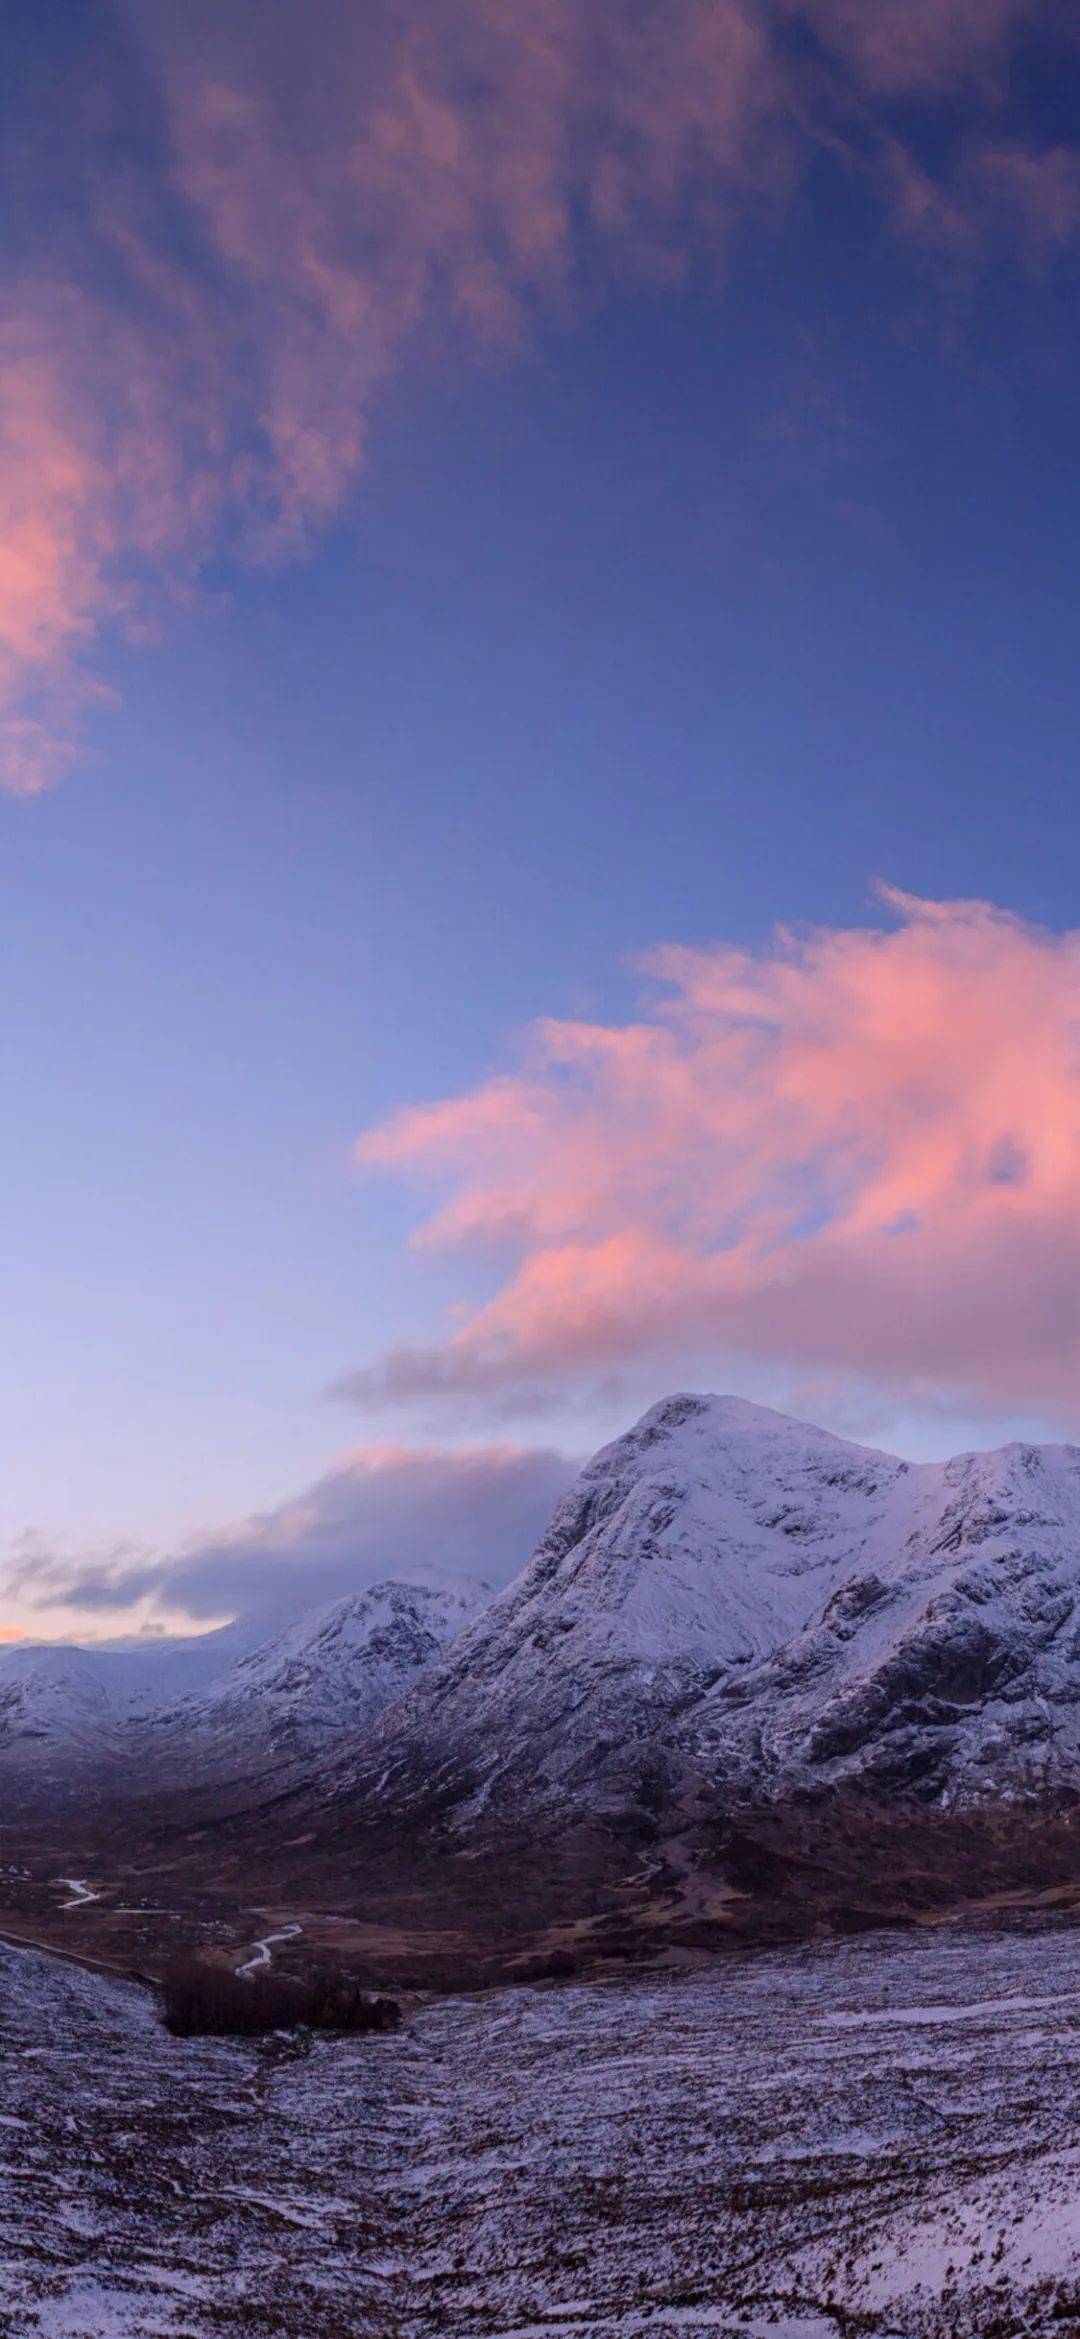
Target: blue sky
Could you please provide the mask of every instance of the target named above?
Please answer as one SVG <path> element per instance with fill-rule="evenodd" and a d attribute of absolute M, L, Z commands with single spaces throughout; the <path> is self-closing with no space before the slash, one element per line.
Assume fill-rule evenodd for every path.
<path fill-rule="evenodd" d="M 774 927 L 880 928 L 874 878 L 935 901 L 979 899 L 1060 934 L 1075 923 L 1078 730 L 1077 206 L 1006 221 L 981 192 L 948 237 L 903 226 L 884 167 L 826 155 L 803 161 L 769 202 L 731 197 L 722 255 L 688 227 L 682 282 L 644 282 L 622 264 L 596 270 L 585 297 L 550 301 L 525 284 L 514 331 L 489 342 L 434 314 L 417 321 L 362 404 L 367 444 L 294 543 L 252 559 L 231 522 L 194 548 L 145 530 L 128 558 L 122 611 L 96 586 L 51 663 L 70 651 L 111 696 L 78 710 L 78 751 L 47 790 L 0 797 L 11 1134 L 4 1167 L 10 1338 L 3 1361 L 4 1535 L 118 1567 L 279 1505 L 368 1438 L 515 1441 L 576 1452 L 684 1371 L 804 1403 L 807 1353 L 733 1345 L 724 1326 L 640 1347 L 628 1383 L 547 1376 L 542 1403 L 385 1406 L 374 1426 L 326 1389 L 402 1342 L 438 1342 L 512 1274 L 502 1251 L 408 1247 L 422 1205 L 410 1180 L 360 1172 L 353 1144 L 403 1105 L 466 1094 L 519 1060 L 523 1027 L 548 1016 L 619 1029 L 637 1011 L 641 956 L 660 943 L 767 950 Z M 987 147 L 1053 161 L 1053 189 L 1073 186 L 1062 12 L 1006 11 L 992 57 L 963 45 L 915 89 L 838 47 L 869 150 L 882 128 L 958 204 L 957 120 Z M 976 1370 L 916 1371 L 884 1355 L 828 1384 L 826 1417 L 928 1451 L 1014 1427 L 1068 1428 L 1048 1380 L 987 1390 Z M 83 59 L 49 106 L 130 82 L 129 32 L 107 11 L 62 11 L 20 20 L 32 65 L 77 26 Z M 186 90 L 204 62 L 197 30 L 162 71 Z M 146 183 L 166 175 L 148 98 Z M 100 294 L 75 242 L 63 269 Z M 283 9 L 282 41 L 301 40 L 300 12 Z"/>

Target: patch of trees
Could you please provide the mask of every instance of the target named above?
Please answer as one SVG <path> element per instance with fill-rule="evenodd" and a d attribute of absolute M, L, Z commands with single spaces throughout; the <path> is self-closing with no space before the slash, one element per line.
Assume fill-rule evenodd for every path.
<path fill-rule="evenodd" d="M 306 1979 L 272 1973 L 243 1976 L 192 1955 L 174 1959 L 160 1983 L 163 2024 L 174 2036 L 258 2036 L 276 2031 L 305 2029 L 335 2033 L 385 2033 L 400 2026 L 402 2012 L 396 2000 L 365 1991 L 349 1975 L 321 1971 Z"/>

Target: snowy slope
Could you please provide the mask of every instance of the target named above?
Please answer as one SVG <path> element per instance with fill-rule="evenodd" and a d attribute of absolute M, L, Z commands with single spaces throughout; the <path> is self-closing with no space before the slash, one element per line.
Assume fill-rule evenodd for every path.
<path fill-rule="evenodd" d="M 25 1642 L 0 1649 L 0 1756 L 31 1758 L 44 1747 L 83 1747 L 114 1739 L 126 1722 L 163 1704 L 171 1704 L 228 1669 L 251 1643 L 248 1628 L 229 1626 L 204 1635 L 101 1647 Z"/>
<path fill-rule="evenodd" d="M 273 1769 L 318 1754 L 340 1734 L 359 1734 L 444 1651 L 490 1596 L 490 1587 L 469 1579 L 438 1579 L 387 1582 L 306 1615 L 266 1639 L 252 1623 L 237 1623 L 203 1636 L 111 1647 L 24 1643 L 0 1651 L 0 1776 L 47 1797 L 62 1789 L 68 1801 L 84 1792 L 151 1795 L 155 1789 Z"/>
<path fill-rule="evenodd" d="M 4 2045 L 0 2105 L 0 2327 L 6 2339 L 324 2339 L 394 2332 L 396 2339 L 601 2339 L 836 2339 L 844 2330 L 882 2339 L 1071 2339 L 1080 2282 L 1076 2107 L 1080 2092 L 1080 1934 L 1075 1927 L 1023 1936 L 920 1927 L 903 1934 L 730 1959 L 695 1973 L 641 1972 L 547 1990 L 460 1991 L 416 2001 L 402 2030 L 384 2041 L 341 2038 L 307 2053 L 269 2052 L 257 2041 L 169 2038 L 148 1992 L 55 1961 L 0 1947 Z"/>

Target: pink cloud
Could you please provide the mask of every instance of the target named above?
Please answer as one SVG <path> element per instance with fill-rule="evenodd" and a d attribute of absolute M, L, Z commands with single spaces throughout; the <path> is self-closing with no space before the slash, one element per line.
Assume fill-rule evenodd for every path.
<path fill-rule="evenodd" d="M 255 11 L 232 0 L 166 5 L 127 10 L 135 77 L 60 96 L 35 145 L 40 156 L 78 158 L 78 221 L 11 285 L 0 395 L 0 717 L 9 723 L 0 776 L 22 793 L 50 784 L 76 755 L 94 638 L 113 625 L 142 630 L 213 554 L 265 559 L 301 552 L 347 503 L 364 458 L 370 419 L 424 323 L 428 350 L 455 333 L 484 349 L 520 343 L 539 303 L 566 317 L 628 271 L 662 285 L 680 277 L 694 254 L 717 253 L 748 206 L 779 206 L 820 142 L 857 147 L 906 232 L 933 246 L 1009 201 L 1059 240 L 1073 229 L 1075 195 L 1069 156 L 1024 160 L 995 129 L 1010 42 L 1043 14 L 1038 0 L 601 0 L 537 0 L 515 11 L 500 0 L 379 0 L 351 11 L 325 0 Z M 919 171 L 887 110 L 914 91 L 946 108 L 951 138 L 974 108 L 986 161 L 958 190 Z M 133 162 L 126 115 L 134 105 L 148 132 L 159 99 L 162 131 L 153 161 Z"/>
<path fill-rule="evenodd" d="M 103 566 L 109 547 L 102 506 L 101 483 L 93 457 L 65 411 L 47 355 L 7 333 L 0 380 L 0 706 L 8 715 L 5 768 L 7 786 L 29 794 L 61 775 L 76 751 L 61 719 L 61 700 L 72 651 L 94 626 L 106 601 Z M 33 696 L 53 686 L 47 722 Z"/>
<path fill-rule="evenodd" d="M 476 1245 L 510 1264 L 494 1292 L 433 1347 L 395 1352 L 350 1385 L 364 1402 L 559 1387 L 641 1360 L 657 1371 L 744 1361 L 874 1383 L 913 1398 L 1075 1411 L 1080 1334 L 1080 934 L 1049 935 L 985 903 L 926 903 L 885 892 L 895 925 L 777 935 L 767 950 L 664 948 L 648 965 L 663 987 L 643 1019 L 627 1025 L 544 1023 L 530 1033 L 520 1068 L 456 1100 L 403 1111 L 359 1142 L 360 1163 L 420 1181 L 436 1200 L 418 1240 Z"/>

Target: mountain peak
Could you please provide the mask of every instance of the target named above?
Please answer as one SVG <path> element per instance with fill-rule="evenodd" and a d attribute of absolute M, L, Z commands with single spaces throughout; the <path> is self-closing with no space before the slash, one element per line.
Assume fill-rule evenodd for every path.
<path fill-rule="evenodd" d="M 653 1403 L 631 1428 L 597 1454 L 588 1468 L 596 1468 L 609 1453 L 646 1451 L 663 1443 L 765 1445 L 775 1448 L 779 1444 L 833 1449 L 864 1458 L 875 1450 L 854 1443 L 802 1419 L 731 1393 L 678 1391 Z"/>

